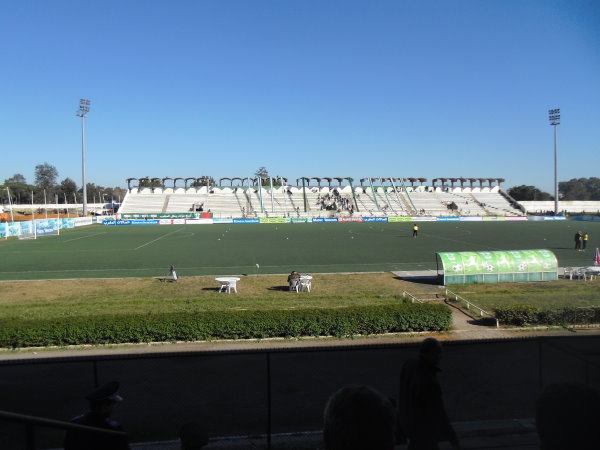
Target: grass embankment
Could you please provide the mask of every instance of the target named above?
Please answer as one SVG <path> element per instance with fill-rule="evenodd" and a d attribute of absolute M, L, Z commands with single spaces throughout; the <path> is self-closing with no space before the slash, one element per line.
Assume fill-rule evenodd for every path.
<path fill-rule="evenodd" d="M 218 292 L 218 284 L 213 277 L 183 277 L 176 283 L 162 283 L 154 279 L 143 278 L 131 279 L 21 281 L 0 283 L 0 319 L 15 318 L 26 319 L 72 317 L 113 314 L 193 312 L 254 309 L 285 309 L 381 305 L 397 304 L 404 289 L 416 295 L 431 286 L 399 280 L 392 273 L 372 273 L 368 274 L 314 274 L 312 293 L 297 293 L 287 291 L 286 277 L 279 275 L 251 276 L 242 277 L 238 284 L 238 294 L 227 294 Z M 560 280 L 555 282 L 452 285 L 449 288 L 483 309 L 491 311 L 495 308 L 519 304 L 547 308 L 600 306 L 600 280 L 588 281 Z"/>
<path fill-rule="evenodd" d="M 518 305 L 526 305 L 546 309 L 553 309 L 567 307 L 581 307 L 600 306 L 600 280 L 596 279 L 592 281 L 572 280 L 560 280 L 552 282 L 520 283 L 485 284 L 455 285 L 448 286 L 450 290 L 460 295 L 485 310 L 492 311 L 497 308 Z"/>
<path fill-rule="evenodd" d="M 528 283 L 524 285 L 516 283 L 493 285 L 468 285 L 454 286 L 453 292 L 459 293 L 463 297 L 467 297 L 473 303 L 493 314 L 497 320 L 504 325 L 512 326 L 549 326 L 594 325 L 600 323 L 600 282 L 589 282 L 560 280 L 555 282 L 547 283 Z M 465 305 L 460 300 L 457 304 L 465 311 Z M 473 314 L 472 310 L 466 313 Z"/>
<path fill-rule="evenodd" d="M 450 311 L 443 305 L 409 304 L 401 295 L 404 289 L 418 296 L 423 292 L 444 292 L 431 285 L 422 285 L 399 280 L 391 273 L 357 274 L 314 275 L 312 293 L 288 292 L 285 276 L 245 276 L 238 283 L 239 294 L 220 293 L 213 277 L 183 277 L 176 283 L 163 283 L 153 279 L 60 280 L 0 283 L 0 347 L 53 346 L 60 345 L 220 339 L 313 336 L 348 336 L 413 331 L 442 331 L 450 328 Z M 488 311 L 514 305 L 526 305 L 525 309 L 518 307 L 502 316 L 505 324 L 561 324 L 566 315 L 555 311 L 579 306 L 600 306 L 600 282 L 559 281 L 546 283 L 526 283 L 452 286 L 452 290 Z M 533 307 L 556 312 L 540 315 Z"/>
<path fill-rule="evenodd" d="M 291 309 L 313 307 L 330 307 L 384 305 L 395 304 L 400 301 L 404 283 L 389 273 L 340 275 L 314 275 L 312 292 L 289 292 L 285 276 L 247 276 L 238 281 L 238 293 L 227 294 L 218 291 L 219 284 L 211 277 L 183 277 L 176 283 L 160 282 L 154 279 L 56 280 L 22 282 L 0 282 L 0 318 L 21 318 L 26 319 L 113 314 L 191 312 L 256 309 Z"/>
<path fill-rule="evenodd" d="M 1 283 L 0 334 L 0 347 L 60 346 L 82 344 L 115 344 L 136 342 L 183 341 L 280 337 L 325 336 L 347 337 L 395 332 L 430 331 L 445 331 L 451 326 L 451 312 L 443 305 L 412 304 L 402 298 L 399 283 L 391 274 L 345 275 L 315 276 L 313 293 L 288 292 L 285 276 L 243 277 L 238 284 L 239 294 L 228 295 L 217 291 L 216 283 L 212 277 L 185 277 L 176 283 L 163 283 L 152 279 L 104 280 L 87 280 Z"/>

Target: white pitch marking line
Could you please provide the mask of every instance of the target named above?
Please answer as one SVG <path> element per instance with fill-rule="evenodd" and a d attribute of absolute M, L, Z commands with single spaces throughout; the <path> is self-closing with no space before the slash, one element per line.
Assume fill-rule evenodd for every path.
<path fill-rule="evenodd" d="M 99 235 L 106 234 L 108 233 L 106 232 L 101 232 L 97 233 L 80 237 L 63 241 L 64 242 L 69 242 L 77 240 L 82 239 Z"/>
<path fill-rule="evenodd" d="M 172 232 L 168 233 L 153 240 L 141 245 L 141 246 L 134 248 L 134 251 L 136 251 L 141 248 L 145 247 L 145 246 L 157 241 L 165 237 L 178 232 L 182 230 L 184 228 L 180 228 Z"/>

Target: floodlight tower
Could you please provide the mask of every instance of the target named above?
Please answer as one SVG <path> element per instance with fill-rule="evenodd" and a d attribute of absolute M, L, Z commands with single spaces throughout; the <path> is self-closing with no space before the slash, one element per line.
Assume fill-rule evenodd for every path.
<path fill-rule="evenodd" d="M 82 210 L 83 216 L 87 216 L 87 196 L 86 179 L 85 156 L 85 120 L 86 116 L 90 109 L 90 100 L 84 99 L 80 99 L 79 109 L 76 114 L 77 116 L 81 118 L 82 140 L 82 198 L 83 196 Z"/>
<path fill-rule="evenodd" d="M 557 174 L 557 147 L 556 130 L 556 126 L 560 124 L 560 109 L 552 109 L 548 111 L 549 115 L 550 125 L 554 127 L 554 180 L 555 202 L 555 215 L 558 215 L 559 211 L 559 194 Z"/>

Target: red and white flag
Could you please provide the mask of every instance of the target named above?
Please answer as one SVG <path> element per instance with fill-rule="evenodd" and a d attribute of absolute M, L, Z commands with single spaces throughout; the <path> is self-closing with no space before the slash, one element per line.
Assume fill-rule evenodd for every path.
<path fill-rule="evenodd" d="M 596 248 L 594 260 L 594 265 L 600 265 L 600 249 L 598 248 Z"/>

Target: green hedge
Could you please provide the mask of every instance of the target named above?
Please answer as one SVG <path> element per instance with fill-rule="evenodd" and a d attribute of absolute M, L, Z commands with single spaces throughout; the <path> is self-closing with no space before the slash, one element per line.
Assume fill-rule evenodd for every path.
<path fill-rule="evenodd" d="M 397 304 L 399 305 L 316 309 L 220 311 L 191 313 L 112 315 L 72 318 L 61 318 L 35 321 L 8 319 L 0 321 L 0 347 L 9 348 L 78 345 L 87 344 L 107 344 L 224 339 L 250 339 L 274 337 L 324 336 L 351 337 L 355 335 L 369 335 L 393 332 L 440 331 L 449 330 L 451 323 L 451 312 L 446 306 L 426 304 Z"/>
<path fill-rule="evenodd" d="M 595 324 L 600 323 L 600 307 L 579 308 L 571 307 L 556 309 L 544 309 L 536 307 L 524 305 L 512 305 L 514 306 L 502 307 L 495 309 L 495 314 L 500 323 L 504 325 L 522 326 L 535 325 L 566 325 L 589 324 Z"/>

